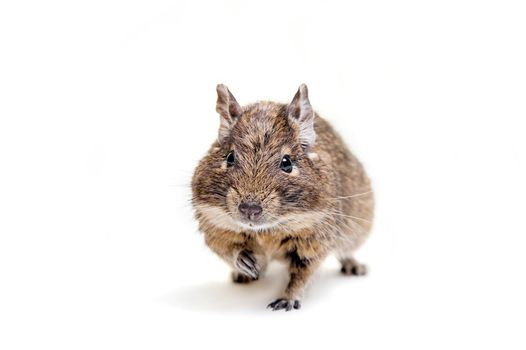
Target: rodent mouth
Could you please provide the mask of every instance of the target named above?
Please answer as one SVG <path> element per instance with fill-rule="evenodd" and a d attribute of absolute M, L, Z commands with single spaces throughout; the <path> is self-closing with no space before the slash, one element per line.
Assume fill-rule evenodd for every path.
<path fill-rule="evenodd" d="M 238 219 L 237 224 L 243 228 L 246 229 L 254 231 L 263 231 L 268 230 L 276 226 L 276 224 L 275 223 L 271 223 L 265 222 L 260 220 L 256 221 L 243 220 L 243 221 L 239 220 Z"/>

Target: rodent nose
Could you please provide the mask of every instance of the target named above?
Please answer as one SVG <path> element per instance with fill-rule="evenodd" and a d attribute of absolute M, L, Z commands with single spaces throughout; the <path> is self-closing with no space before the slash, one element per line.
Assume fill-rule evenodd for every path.
<path fill-rule="evenodd" d="M 255 203 L 251 202 L 243 202 L 239 205 L 238 209 L 247 219 L 252 220 L 259 218 L 263 210 L 261 206 Z"/>

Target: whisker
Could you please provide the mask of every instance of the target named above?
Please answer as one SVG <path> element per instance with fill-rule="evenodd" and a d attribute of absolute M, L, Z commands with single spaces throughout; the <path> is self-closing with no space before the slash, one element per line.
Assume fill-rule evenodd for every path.
<path fill-rule="evenodd" d="M 372 191 L 371 190 L 366 192 L 356 194 L 354 195 L 346 196 L 336 197 L 328 198 L 331 199 L 337 200 L 342 199 L 348 199 L 363 196 L 369 194 L 370 194 L 374 191 Z"/>
<path fill-rule="evenodd" d="M 361 220 L 368 223 L 370 223 L 372 222 L 366 219 L 350 215 L 348 215 L 338 212 L 331 212 L 331 214 L 353 219 Z"/>

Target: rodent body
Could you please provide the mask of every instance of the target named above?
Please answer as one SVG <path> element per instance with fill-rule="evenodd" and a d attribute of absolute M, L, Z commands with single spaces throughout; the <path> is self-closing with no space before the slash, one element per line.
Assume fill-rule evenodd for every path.
<path fill-rule="evenodd" d="M 193 203 L 200 230 L 204 233 L 206 245 L 233 267 L 233 282 L 246 283 L 260 278 L 271 259 L 284 260 L 289 266 L 290 280 L 282 296 L 268 306 L 274 310 L 299 308 L 303 293 L 309 279 L 324 259 L 334 252 L 342 264 L 342 273 L 350 275 L 364 275 L 367 269 L 353 258 L 353 252 L 366 240 L 371 228 L 374 204 L 370 182 L 360 162 L 352 154 L 332 127 L 312 110 L 305 85 L 301 86 L 290 104 L 261 102 L 241 107 L 225 85 L 218 85 L 217 110 L 221 118 L 219 137 L 197 167 L 192 181 Z"/>

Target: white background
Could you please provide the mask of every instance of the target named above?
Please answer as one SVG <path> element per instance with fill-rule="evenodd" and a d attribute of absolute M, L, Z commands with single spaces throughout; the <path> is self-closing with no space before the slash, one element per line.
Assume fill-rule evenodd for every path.
<path fill-rule="evenodd" d="M 523 1 L 264 1 L 101 1 L 1 1 L 0 6 L 0 349 L 182 349 L 204 347 L 237 349 L 324 348 L 377 349 L 522 348 L 526 347 L 525 224 L 526 13 Z M 366 278 L 340 277 L 336 261 L 330 258 L 316 276 L 300 311 L 287 313 L 266 311 L 265 305 L 279 295 L 286 282 L 284 266 L 272 266 L 268 278 L 248 287 L 231 285 L 228 268 L 205 247 L 189 206 L 189 184 L 193 169 L 216 135 L 219 119 L 215 112 L 215 84 L 226 83 L 241 104 L 266 99 L 289 102 L 301 82 L 309 84 L 312 106 L 335 125 L 367 167 L 377 192 L 377 213 L 373 235 L 357 256 L 371 267 Z"/>

